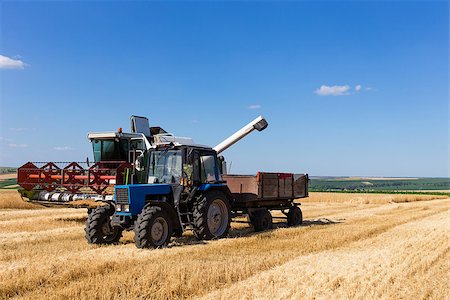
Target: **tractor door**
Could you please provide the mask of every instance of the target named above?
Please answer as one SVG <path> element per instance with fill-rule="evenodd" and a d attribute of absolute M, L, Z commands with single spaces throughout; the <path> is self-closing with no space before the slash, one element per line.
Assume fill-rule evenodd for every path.
<path fill-rule="evenodd" d="M 140 138 L 133 138 L 130 142 L 130 149 L 129 153 L 130 161 L 135 166 L 133 182 L 136 183 L 147 183 L 148 173 L 148 155 L 149 157 L 148 151 L 146 151 L 144 139 Z"/>
<path fill-rule="evenodd" d="M 218 170 L 217 157 L 215 151 L 206 150 L 200 149 L 195 149 L 192 151 L 191 157 L 193 165 L 193 180 L 195 184 L 208 183 L 212 183 L 216 182 L 221 181 L 219 169 Z"/>

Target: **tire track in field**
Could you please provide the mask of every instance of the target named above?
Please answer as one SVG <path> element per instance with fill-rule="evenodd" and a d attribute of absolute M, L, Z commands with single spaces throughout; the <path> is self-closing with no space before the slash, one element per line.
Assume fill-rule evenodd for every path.
<path fill-rule="evenodd" d="M 20 219 L 24 219 L 40 217 L 49 216 L 47 217 L 54 216 L 64 216 L 65 214 L 80 213 L 84 211 L 80 209 L 64 208 L 46 208 L 44 209 L 17 209 L 13 210 L 9 209 L 0 210 L 0 221 L 8 221 Z"/>
<path fill-rule="evenodd" d="M 448 298 L 450 289 L 449 276 L 450 269 L 448 263 L 450 251 L 449 239 L 450 233 L 450 210 L 415 221 L 411 221 L 395 227 L 373 238 L 356 242 L 345 247 L 338 249 L 310 254 L 291 260 L 284 264 L 264 272 L 255 275 L 232 285 L 225 289 L 207 294 L 203 299 L 226 299 L 230 297 L 241 299 L 305 299 L 322 298 L 326 299 L 335 298 L 339 299 L 392 298 Z"/>

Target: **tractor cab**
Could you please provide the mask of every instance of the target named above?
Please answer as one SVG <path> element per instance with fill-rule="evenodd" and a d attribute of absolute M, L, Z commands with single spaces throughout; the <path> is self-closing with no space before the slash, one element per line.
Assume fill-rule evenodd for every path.
<path fill-rule="evenodd" d="M 158 147 L 149 151 L 148 172 L 148 183 L 157 183 L 180 184 L 184 186 L 198 186 L 202 184 L 221 182 L 221 175 L 216 152 L 211 148 L 200 146 L 169 146 Z"/>
<path fill-rule="evenodd" d="M 182 233 L 188 227 L 194 228 L 193 220 L 194 216 L 192 212 L 195 205 L 212 205 L 209 201 L 216 201 L 209 214 L 219 214 L 215 221 L 211 223 L 209 231 L 198 233 L 212 239 L 226 234 L 229 228 L 230 204 L 233 200 L 230 191 L 222 180 L 216 151 L 209 147 L 198 145 L 184 145 L 177 143 L 165 143 L 154 146 L 138 158 L 135 167 L 138 171 L 146 172 L 148 177 L 147 184 L 116 185 L 114 202 L 115 211 L 110 224 L 117 230 L 131 228 L 137 221 L 138 216 L 149 207 L 166 212 L 171 220 L 171 226 L 174 232 Z M 160 243 L 165 243 L 167 239 L 163 239 Z M 159 242 L 154 242 L 157 247 Z M 208 203 L 203 202 L 207 199 Z"/>

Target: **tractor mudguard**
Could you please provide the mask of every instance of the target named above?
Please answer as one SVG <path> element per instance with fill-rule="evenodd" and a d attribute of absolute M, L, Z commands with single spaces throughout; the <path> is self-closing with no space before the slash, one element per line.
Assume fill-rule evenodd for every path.
<path fill-rule="evenodd" d="M 202 184 L 198 187 L 196 195 L 199 195 L 207 191 L 219 191 L 223 193 L 227 198 L 231 206 L 233 204 L 234 200 L 233 196 L 230 190 L 226 184 L 220 183 L 208 183 L 206 184 Z"/>
<path fill-rule="evenodd" d="M 179 230 L 183 231 L 182 226 L 181 227 L 179 216 L 177 212 L 173 206 L 167 202 L 162 201 L 150 200 L 151 201 L 146 201 L 146 205 L 149 204 L 152 206 L 156 206 L 167 212 L 170 216 L 171 222 L 172 220 L 172 225 L 174 229 L 174 231 L 179 231 Z"/>

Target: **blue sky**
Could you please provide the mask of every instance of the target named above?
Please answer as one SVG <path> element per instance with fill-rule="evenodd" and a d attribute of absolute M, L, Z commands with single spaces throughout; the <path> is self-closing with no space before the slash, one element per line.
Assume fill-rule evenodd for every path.
<path fill-rule="evenodd" d="M 224 153 L 234 173 L 252 173 L 259 170 L 274 171 L 308 172 L 312 175 L 431 176 L 449 176 L 449 6 L 448 1 L 344 2 L 13 2 L 2 1 L 1 5 L 0 70 L 0 166 L 18 166 L 28 161 L 82 161 L 92 153 L 85 134 L 90 131 L 103 131 L 129 128 L 129 115 L 147 115 L 152 125 L 159 125 L 177 135 L 193 137 L 196 142 L 214 146 L 261 113 L 270 121 L 267 130 L 250 136 Z"/>

